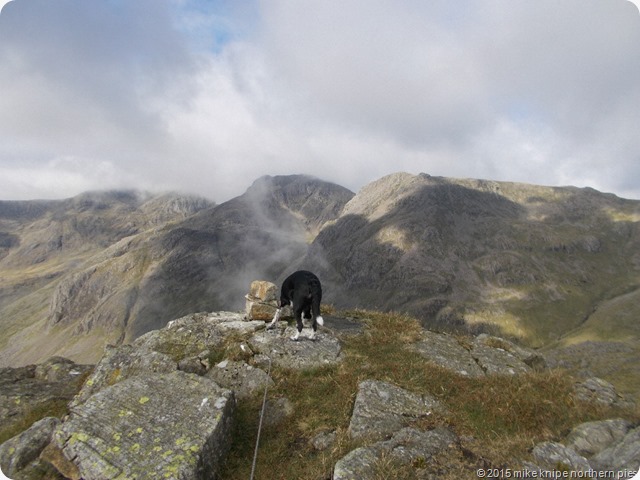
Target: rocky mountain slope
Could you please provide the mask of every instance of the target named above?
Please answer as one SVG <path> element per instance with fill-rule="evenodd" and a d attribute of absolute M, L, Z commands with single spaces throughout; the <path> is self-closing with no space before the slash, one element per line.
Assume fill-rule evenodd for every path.
<path fill-rule="evenodd" d="M 325 266 L 317 265 L 322 276 L 344 286 L 336 295 L 339 303 L 356 303 L 360 306 L 409 311 L 428 325 L 464 325 L 473 330 L 498 328 L 502 334 L 517 337 L 539 347 L 579 327 L 601 307 L 613 311 L 612 299 L 631 305 L 640 285 L 640 202 L 625 200 L 588 189 L 554 188 L 474 180 L 454 180 L 423 175 L 395 174 L 367 186 L 347 204 L 340 219 L 323 229 L 312 246 L 309 259 L 322 258 Z"/>
<path fill-rule="evenodd" d="M 0 369 L 0 409 L 6 413 L 0 421 L 0 467 L 10 478 L 92 480 L 125 478 L 246 479 L 255 466 L 258 476 L 282 479 L 477 478 L 479 469 L 491 476 L 509 477 L 525 470 L 538 477 L 566 472 L 615 472 L 616 478 L 630 478 L 640 459 L 640 430 L 637 411 L 606 382 L 596 378 L 578 380 L 548 368 L 545 358 L 537 352 L 485 334 L 474 337 L 430 332 L 406 316 L 358 311 L 351 316 L 329 315 L 313 341 L 304 336 L 296 343 L 289 339 L 295 326 L 281 322 L 277 329 L 265 330 L 265 322 L 231 312 L 195 313 L 169 322 L 164 328 L 146 333 L 130 344 L 109 347 L 94 369 L 57 357 L 39 366 Z M 68 400 L 70 391 L 78 391 L 59 418 L 48 409 L 45 396 L 33 397 L 32 390 L 52 390 L 66 387 L 63 399 Z M 260 414 L 263 426 L 256 463 L 252 465 Z M 292 445 L 296 450 L 295 461 L 290 462 Z M 34 404 L 43 405 L 36 417 Z"/>
<path fill-rule="evenodd" d="M 622 383 L 638 382 L 638 324 L 640 285 L 640 203 L 590 189 L 551 187 L 467 179 L 454 179 L 397 173 L 371 183 L 355 194 L 340 186 L 305 176 L 264 177 L 256 181 L 245 194 L 217 206 L 201 204 L 172 218 L 173 208 L 155 207 L 151 215 L 133 194 L 102 194 L 127 199 L 110 204 L 83 196 L 57 203 L 55 213 L 47 202 L 1 202 L 0 207 L 0 317 L 5 332 L 0 343 L 0 363 L 15 366 L 62 354 L 83 362 L 95 361 L 105 343 L 126 343 L 178 316 L 201 310 L 238 310 L 250 281 L 260 277 L 277 283 L 298 267 L 315 271 L 323 281 L 326 301 L 340 308 L 357 307 L 408 312 L 430 328 L 495 333 L 534 347 L 555 348 L 557 363 L 617 377 Z M 575 352 L 588 351 L 588 364 Z"/>
<path fill-rule="evenodd" d="M 242 308 L 248 282 L 256 278 L 272 278 L 284 274 L 293 262 L 305 254 L 309 243 L 325 221 L 336 218 L 353 193 L 342 187 L 305 176 L 260 178 L 241 196 L 217 206 L 203 200 L 177 196 L 140 199 L 138 194 L 117 192 L 87 194 L 61 202 L 3 202 L 0 206 L 0 216 L 5 248 L 0 264 L 3 276 L 0 286 L 0 318 L 5 333 L 0 342 L 0 364 L 15 365 L 42 360 L 56 354 L 63 354 L 80 361 L 96 361 L 106 343 L 120 344 L 164 325 L 167 321 L 195 310 Z"/>
<path fill-rule="evenodd" d="M 362 189 L 346 206 L 340 218 L 322 230 L 311 247 L 306 260 L 326 282 L 337 286 L 332 293 L 336 305 L 411 312 L 426 326 L 438 329 L 496 333 L 535 347 L 544 347 L 559 365 L 603 376 L 627 392 L 640 392 L 640 349 L 637 341 L 640 336 L 640 301 L 640 203 L 589 189 L 551 187 L 467 179 L 454 179 L 399 173 L 382 178 Z"/>
<path fill-rule="evenodd" d="M 64 312 L 58 305 L 67 294 L 63 285 L 72 285 L 76 295 L 82 293 L 82 281 L 75 282 L 71 279 L 87 279 L 92 267 L 100 263 L 100 259 L 116 254 L 135 238 L 142 239 L 158 229 L 179 221 L 213 204 L 205 199 L 174 194 L 153 195 L 136 192 L 89 192 L 70 199 L 58 201 L 0 201 L 0 324 L 3 333 L 0 337 L 0 364 L 27 363 L 54 353 L 64 345 L 70 353 L 74 347 L 74 333 L 82 332 L 82 327 L 72 321 L 63 322 L 65 328 L 50 329 L 58 321 L 63 320 Z M 94 295 L 100 295 L 103 304 L 111 304 L 114 310 L 123 311 L 126 306 L 117 295 L 118 284 L 112 283 L 98 288 Z M 84 350 L 102 349 L 105 341 L 95 336 L 85 339 Z M 111 339 L 119 334 L 102 331 L 101 335 Z M 74 310 L 83 312 L 83 304 L 73 306 Z M 133 269 L 139 272 L 140 266 L 134 265 Z"/>

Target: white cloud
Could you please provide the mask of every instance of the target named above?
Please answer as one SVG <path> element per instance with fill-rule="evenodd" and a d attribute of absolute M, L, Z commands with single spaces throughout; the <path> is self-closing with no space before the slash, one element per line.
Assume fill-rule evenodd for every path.
<path fill-rule="evenodd" d="M 310 173 L 355 190 L 386 173 L 402 170 L 443 175 L 541 183 L 587 185 L 640 199 L 640 109 L 640 13 L 629 1 L 474 0 L 429 2 L 377 0 L 319 1 L 202 2 L 198 0 L 142 0 L 130 2 L 51 0 L 13 0 L 0 17 L 0 197 L 66 195 L 101 186 L 179 189 L 203 194 L 220 201 L 243 192 L 260 174 Z M 93 175 L 107 164 L 109 173 Z M 62 177 L 59 189 L 49 187 Z"/>
<path fill-rule="evenodd" d="M 84 159 L 72 158 L 57 158 L 44 162 L 40 162 L 36 165 L 28 164 L 8 166 L 0 165 L 0 186 L 4 198 L 15 199 L 44 199 L 64 197 L 66 192 L 79 192 L 98 189 L 121 188 L 125 186 L 133 187 L 135 179 L 124 179 L 114 166 L 107 162 L 88 162 Z"/>
<path fill-rule="evenodd" d="M 640 126 L 636 99 L 640 92 L 640 16 L 627 2 L 531 1 L 498 0 L 466 3 L 462 7 L 455 2 L 386 2 L 382 1 L 320 2 L 265 2 L 265 21 L 262 40 L 269 68 L 283 90 L 292 91 L 300 109 L 314 114 L 305 119 L 317 127 L 328 123 L 337 131 L 350 132 L 370 145 L 395 145 L 387 160 L 369 161 L 373 171 L 403 167 L 413 171 L 424 170 L 445 175 L 493 177 L 503 180 L 533 181 L 545 184 L 570 183 L 584 185 L 598 179 L 597 187 L 639 195 L 638 184 L 630 190 L 619 183 L 637 162 L 640 146 L 633 132 Z M 618 180 L 609 167 L 615 160 Z M 607 170 L 607 179 L 597 172 Z"/>

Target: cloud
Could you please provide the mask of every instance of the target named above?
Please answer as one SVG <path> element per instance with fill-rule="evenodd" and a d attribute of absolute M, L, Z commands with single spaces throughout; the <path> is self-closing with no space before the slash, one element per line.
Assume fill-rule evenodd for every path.
<path fill-rule="evenodd" d="M 117 171 L 115 166 L 108 162 L 88 162 L 73 158 L 56 158 L 52 160 L 41 162 L 22 162 L 21 164 L 8 166 L 0 165 L 0 176 L 5 186 L 3 193 L 5 198 L 43 199 L 60 198 L 60 192 L 81 192 L 94 189 L 98 186 L 103 189 L 116 188 L 122 188 L 124 179 L 121 172 Z M 133 184 L 137 180 L 132 178 L 126 183 Z"/>
<path fill-rule="evenodd" d="M 636 6 L 625 0 L 578 1 L 468 0 L 461 2 L 402 0 L 299 1 L 270 0 L 258 1 L 141 0 L 134 2 L 94 0 L 15 0 L 4 5 L 0 19 L 0 89 L 7 94 L 0 95 L 0 191 L 5 199 L 72 195 L 86 188 L 121 187 L 188 190 L 222 201 L 245 190 L 261 174 L 309 173 L 355 190 L 388 172 L 403 171 L 548 184 L 586 185 L 640 199 L 640 141 L 637 137 L 640 115 L 640 15 Z"/>
<path fill-rule="evenodd" d="M 639 149 L 632 131 L 639 125 L 637 111 L 640 50 L 640 18 L 628 2 L 531 2 L 510 0 L 456 3 L 448 2 L 411 3 L 403 9 L 390 2 L 326 2 L 300 3 L 269 2 L 266 41 L 277 76 L 308 102 L 305 108 L 316 112 L 330 124 L 361 133 L 375 143 L 384 137 L 398 145 L 398 157 L 420 150 L 423 154 L 416 158 L 430 158 L 422 168 L 442 174 L 478 176 L 490 174 L 502 179 L 527 180 L 549 183 L 567 179 L 558 173 L 559 164 L 573 170 L 570 180 L 577 183 L 597 177 L 592 170 L 587 175 L 576 167 L 601 168 L 606 158 L 626 161 L 627 167 L 636 162 Z M 619 156 L 621 144 L 613 141 L 610 125 L 615 124 L 627 155 Z M 592 158 L 593 151 L 603 154 L 608 148 L 613 151 L 599 159 Z M 574 165 L 573 157 L 584 155 L 581 165 Z"/>
<path fill-rule="evenodd" d="M 443 25 L 450 9 L 439 2 L 423 5 L 416 3 L 401 9 L 392 2 L 371 1 L 349 2 L 298 2 L 294 6 L 286 2 L 271 2 L 265 23 L 265 43 L 270 65 L 274 66 L 275 74 L 308 100 L 307 108 L 317 112 L 328 120 L 349 127 L 359 127 L 362 131 L 393 138 L 403 143 L 419 145 L 444 143 L 459 144 L 478 130 L 486 119 L 482 92 L 478 87 L 482 81 L 471 57 L 457 37 L 460 28 Z"/>
<path fill-rule="evenodd" d="M 15 0 L 4 7 L 0 21 L 0 87 L 5 94 L 0 97 L 0 123 L 3 139 L 0 151 L 2 165 L 21 163 L 29 164 L 38 158 L 48 166 L 68 157 L 93 165 L 111 162 L 124 172 L 132 170 L 142 174 L 152 166 L 152 159 L 162 151 L 164 140 L 164 126 L 156 108 L 159 101 L 188 99 L 188 79 L 194 68 L 194 61 L 185 50 L 180 37 L 172 28 L 169 10 L 160 2 L 146 1 L 128 2 Z"/>

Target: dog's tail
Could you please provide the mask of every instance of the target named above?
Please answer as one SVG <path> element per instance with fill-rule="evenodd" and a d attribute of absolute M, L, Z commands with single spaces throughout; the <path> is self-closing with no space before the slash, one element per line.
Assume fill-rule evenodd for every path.
<path fill-rule="evenodd" d="M 324 324 L 324 320 L 321 315 L 320 311 L 321 291 L 318 284 L 318 290 L 314 296 L 312 301 L 311 310 L 312 308 L 312 313 L 316 323 L 321 326 Z"/>

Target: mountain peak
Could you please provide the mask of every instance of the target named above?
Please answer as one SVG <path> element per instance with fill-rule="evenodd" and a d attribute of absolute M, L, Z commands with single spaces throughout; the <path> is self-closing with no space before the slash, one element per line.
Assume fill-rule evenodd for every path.
<path fill-rule="evenodd" d="M 264 176 L 255 181 L 247 191 L 244 196 L 252 202 L 256 209 L 264 213 L 264 210 L 283 209 L 300 219 L 314 236 L 325 222 L 337 218 L 346 203 L 353 197 L 354 193 L 343 187 L 308 175 L 287 175 L 285 176 Z"/>
<path fill-rule="evenodd" d="M 47 337 L 10 335 L 0 345 L 0 360 L 17 364 L 75 350 L 78 360 L 87 361 L 106 342 L 128 341 L 177 317 L 192 311 L 235 310 L 242 307 L 247 286 L 255 278 L 278 283 L 295 269 L 313 270 L 323 282 L 323 300 L 341 309 L 357 307 L 411 313 L 425 325 L 439 329 L 491 333 L 537 347 L 559 342 L 573 344 L 587 340 L 627 342 L 638 337 L 630 318 L 637 316 L 640 278 L 640 201 L 626 200 L 585 188 L 551 187 L 473 179 L 457 179 L 399 172 L 370 183 L 355 194 L 344 187 L 305 175 L 267 176 L 258 179 L 244 194 L 216 206 L 200 198 L 176 195 L 141 197 L 134 192 L 87 194 L 72 201 L 34 204 L 32 215 L 17 215 L 31 210 L 31 203 L 0 204 L 0 211 L 14 213 L 0 217 L 0 317 L 5 332 L 48 332 Z M 640 358 L 640 351 L 635 344 L 629 346 L 634 358 Z"/>

